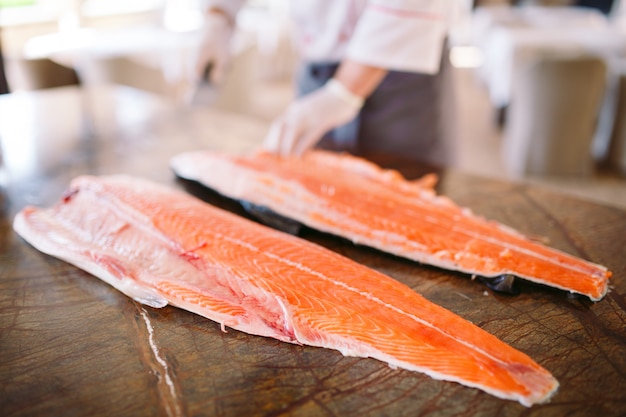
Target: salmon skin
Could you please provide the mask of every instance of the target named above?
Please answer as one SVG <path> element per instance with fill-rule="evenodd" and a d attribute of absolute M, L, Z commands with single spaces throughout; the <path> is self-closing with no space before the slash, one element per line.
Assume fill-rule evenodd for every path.
<path fill-rule="evenodd" d="M 325 151 L 311 151 L 300 157 L 283 157 L 261 152 L 246 156 L 237 156 L 207 151 L 178 154 L 171 159 L 171 167 L 179 177 L 196 181 L 229 197 L 267 207 L 280 215 L 291 218 L 309 227 L 349 239 L 355 242 L 419 262 L 483 277 L 514 276 L 537 283 L 584 295 L 597 302 L 607 293 L 611 272 L 606 268 L 531 240 L 509 227 L 480 217 L 443 196 L 436 195 L 433 187 L 437 177 L 430 175 L 416 181 L 407 181 L 397 171 L 385 170 L 361 158 Z"/>
<path fill-rule="evenodd" d="M 558 383 L 552 375 L 526 355 L 451 312 L 430 302 L 402 283 L 311 242 L 270 228 L 205 203 L 181 191 L 131 177 L 113 176 L 109 177 L 77 177 L 62 200 L 50 208 L 25 207 L 14 219 L 14 230 L 38 250 L 71 263 L 91 273 L 139 302 L 156 308 L 171 304 L 213 320 L 218 323 L 250 334 L 271 337 L 285 342 L 335 349 L 347 356 L 370 357 L 387 363 L 391 366 L 424 373 L 432 377 L 474 387 L 501 398 L 515 400 L 526 406 L 545 401 L 557 390 Z"/>

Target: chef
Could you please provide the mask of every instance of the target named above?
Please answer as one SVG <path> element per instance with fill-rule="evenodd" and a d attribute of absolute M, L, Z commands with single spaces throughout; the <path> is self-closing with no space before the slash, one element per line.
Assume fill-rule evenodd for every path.
<path fill-rule="evenodd" d="M 297 97 L 272 124 L 264 143 L 266 149 L 283 155 L 300 154 L 312 147 L 341 150 L 364 156 L 383 153 L 438 164 L 450 163 L 451 155 L 443 130 L 441 111 L 446 108 L 444 101 L 447 54 L 443 54 L 449 17 L 453 0 L 397 0 L 393 1 L 357 0 L 298 0 L 290 3 L 296 44 L 302 60 L 297 76 Z M 223 77 L 229 62 L 229 41 L 238 11 L 244 0 L 209 0 L 206 15 L 206 28 L 197 66 L 199 72 L 210 62 L 213 67 L 213 82 Z"/>

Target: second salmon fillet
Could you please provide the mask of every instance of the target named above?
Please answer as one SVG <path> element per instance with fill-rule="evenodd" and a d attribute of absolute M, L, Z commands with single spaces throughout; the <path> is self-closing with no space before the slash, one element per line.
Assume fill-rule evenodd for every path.
<path fill-rule="evenodd" d="M 581 294 L 597 302 L 607 293 L 611 272 L 604 267 L 533 241 L 509 227 L 477 216 L 443 196 L 437 196 L 428 183 L 429 176 L 419 182 L 406 181 L 397 171 L 384 170 L 365 160 L 352 156 L 324 151 L 310 151 L 303 156 L 282 158 L 268 153 L 258 153 L 247 156 L 235 156 L 209 151 L 200 151 L 180 154 L 171 159 L 171 165 L 176 174 L 183 178 L 197 181 L 231 198 L 252 202 L 315 229 L 347 238 L 352 241 L 419 262 L 484 277 L 512 275 L 537 283 Z"/>

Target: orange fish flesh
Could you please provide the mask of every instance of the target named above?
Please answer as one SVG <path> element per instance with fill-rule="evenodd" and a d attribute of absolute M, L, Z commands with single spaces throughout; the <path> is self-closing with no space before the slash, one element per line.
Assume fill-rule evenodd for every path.
<path fill-rule="evenodd" d="M 335 349 L 347 356 L 370 357 L 387 363 L 391 366 L 424 373 L 432 377 L 474 387 L 501 398 L 515 400 L 526 406 L 545 401 L 557 390 L 558 383 L 552 375 L 526 355 L 451 312 L 430 302 L 398 281 L 315 244 L 256 223 L 207 204 L 182 192 L 147 181 L 125 176 L 95 177 L 76 178 L 61 201 L 49 208 L 25 207 L 14 219 L 14 230 L 38 250 L 71 263 L 91 273 L 139 302 L 155 307 L 171 304 L 213 320 L 218 323 L 250 334 L 271 337 L 286 342 Z"/>
<path fill-rule="evenodd" d="M 395 170 L 385 170 L 361 158 L 325 151 L 311 151 L 300 157 L 283 157 L 261 152 L 246 156 L 237 156 L 208 151 L 177 154 L 171 161 L 172 168 L 179 177 L 197 181 L 231 198 L 252 202 L 315 229 L 346 238 L 352 241 L 419 262 L 483 277 L 495 277 L 509 274 L 537 283 L 588 296 L 591 300 L 598 301 L 607 293 L 611 272 L 604 267 L 552 248 L 527 238 L 519 232 L 498 222 L 487 220 L 456 204 L 447 197 L 436 195 L 432 186 L 436 180 L 431 174 L 418 181 L 407 181 Z"/>

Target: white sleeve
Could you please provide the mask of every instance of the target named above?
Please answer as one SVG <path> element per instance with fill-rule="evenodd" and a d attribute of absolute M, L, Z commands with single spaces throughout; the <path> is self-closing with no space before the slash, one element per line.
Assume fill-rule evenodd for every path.
<path fill-rule="evenodd" d="M 221 9 L 229 15 L 234 22 L 235 22 L 237 14 L 247 0 L 204 0 L 203 4 L 204 10 L 206 10 L 211 7 L 215 7 Z"/>
<path fill-rule="evenodd" d="M 347 48 L 346 57 L 355 61 L 388 69 L 433 74 L 438 71 L 443 47 L 448 28 L 449 16 L 451 9 L 451 0 L 370 0 L 358 21 Z"/>

